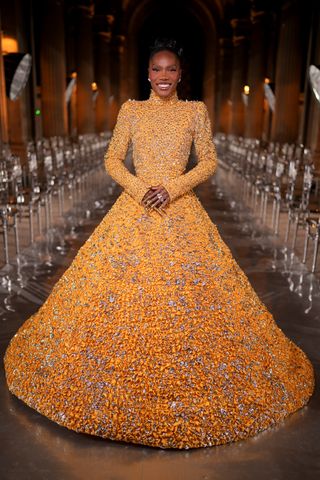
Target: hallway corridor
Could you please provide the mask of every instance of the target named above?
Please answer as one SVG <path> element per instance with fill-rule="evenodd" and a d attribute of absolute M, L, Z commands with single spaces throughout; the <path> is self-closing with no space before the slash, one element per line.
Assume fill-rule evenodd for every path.
<path fill-rule="evenodd" d="M 0 0 L 0 480 L 319 480 L 320 472 L 320 0 Z"/>

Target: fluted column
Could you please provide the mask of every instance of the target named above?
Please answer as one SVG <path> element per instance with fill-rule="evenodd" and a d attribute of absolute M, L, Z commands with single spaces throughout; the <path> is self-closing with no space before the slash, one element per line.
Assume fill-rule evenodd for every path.
<path fill-rule="evenodd" d="M 309 92 L 309 108 L 306 116 L 305 135 L 306 139 L 305 140 L 306 145 L 312 150 L 315 166 L 318 172 L 320 172 L 320 104 L 311 90 L 310 85 L 306 85 Z M 314 8 L 312 25 L 310 31 L 310 47 L 311 52 L 310 59 L 310 64 L 320 66 L 320 5 L 315 3 Z"/>
<path fill-rule="evenodd" d="M 231 120 L 230 133 L 239 136 L 243 136 L 245 131 L 245 107 L 242 96 L 244 86 L 246 82 L 248 57 L 248 40 L 246 36 L 248 28 L 248 22 L 244 23 L 237 19 L 233 19 L 231 23 L 234 31 L 233 40 L 234 49 L 233 52 L 232 73 L 231 90 Z"/>
<path fill-rule="evenodd" d="M 57 135 L 66 135 L 68 130 L 67 127 L 67 114 L 65 98 L 66 82 L 66 66 L 65 45 L 64 22 L 64 6 L 62 1 L 54 0 L 48 0 L 42 6 L 41 29 L 40 69 L 41 73 L 41 94 L 43 134 L 46 137 Z"/>
<path fill-rule="evenodd" d="M 301 19 L 299 15 L 299 9 L 297 1 L 291 1 L 284 4 L 281 16 L 281 22 L 279 42 L 276 65 L 275 88 L 276 104 L 272 127 L 272 140 L 282 142 L 293 142 L 297 141 L 299 129 L 299 105 L 300 85 L 302 57 Z"/>
<path fill-rule="evenodd" d="M 120 59 L 119 44 L 119 40 L 118 36 L 115 36 L 112 41 L 110 45 L 110 84 L 111 94 L 109 106 L 110 108 L 110 115 L 111 129 L 113 129 L 121 103 L 120 88 Z"/>
<path fill-rule="evenodd" d="M 117 25 L 115 13 L 108 2 L 95 2 L 95 31 L 97 31 L 96 48 L 95 64 L 96 68 L 95 73 L 99 91 L 96 103 L 96 128 L 98 132 L 104 131 L 112 129 L 113 124 L 111 112 L 112 95 L 111 88 L 111 60 L 112 50 L 111 43 L 113 39 L 113 30 L 115 23 Z"/>
<path fill-rule="evenodd" d="M 122 35 L 118 35 L 118 48 L 119 70 L 119 77 L 120 79 L 118 96 L 120 105 L 129 97 L 128 91 L 127 70 L 126 59 L 128 59 L 127 54 L 126 56 L 127 50 L 127 40 L 126 36 Z"/>
<path fill-rule="evenodd" d="M 266 82 L 274 94 L 274 87 L 276 63 L 277 41 L 277 36 L 278 18 L 277 13 L 274 9 L 273 11 L 269 12 L 268 27 L 267 36 L 268 34 L 268 48 L 266 60 Z M 271 140 L 271 132 L 273 116 L 273 111 L 270 106 L 269 102 L 265 98 L 265 108 L 263 120 L 263 125 L 262 140 L 267 141 L 267 142 Z"/>
<path fill-rule="evenodd" d="M 232 76 L 231 72 L 232 68 L 232 53 L 233 47 L 232 40 L 228 38 L 220 38 L 219 42 L 220 46 L 219 61 L 218 79 L 217 102 L 216 119 L 217 117 L 217 131 L 225 133 L 229 133 L 230 129 L 231 113 L 230 97 L 231 91 L 231 82 Z"/>
<path fill-rule="evenodd" d="M 96 103 L 96 128 L 97 132 L 102 132 L 111 129 L 109 117 L 109 100 L 111 92 L 110 89 L 110 34 L 103 32 L 99 32 L 97 40 L 97 57 L 96 80 L 98 85 L 99 93 Z"/>
<path fill-rule="evenodd" d="M 19 155 L 23 162 L 26 157 L 26 146 L 28 138 L 31 136 L 31 120 L 30 97 L 30 79 L 23 90 L 14 101 L 4 95 L 2 101 L 6 101 L 6 120 L 7 124 L 6 129 L 11 151 L 15 154 Z M 17 52 L 24 53 L 29 53 L 28 30 L 27 24 L 30 19 L 30 9 L 28 3 L 21 0 L 15 0 L 15 2 L 8 0 L 2 0 L 1 5 L 2 20 L 3 24 L 2 27 L 6 37 L 14 40 L 13 44 L 5 44 L 6 54 Z"/>
<path fill-rule="evenodd" d="M 95 116 L 92 92 L 92 84 L 94 80 L 93 51 L 93 40 L 92 25 L 93 11 L 90 6 L 78 6 L 76 21 L 76 43 L 75 41 L 76 55 L 77 85 L 77 122 L 78 134 L 95 133 Z"/>
<path fill-rule="evenodd" d="M 252 11 L 252 30 L 248 62 L 248 71 L 247 80 L 250 90 L 248 97 L 248 104 L 246 108 L 246 115 L 245 136 L 251 138 L 261 138 L 263 129 L 264 99 L 264 81 L 266 74 L 267 58 L 267 14 L 263 11 Z"/>
<path fill-rule="evenodd" d="M 3 57 L 1 48 L 2 42 L 2 36 L 1 15 L 0 18 L 0 150 L 2 145 L 8 143 L 8 118 L 7 105 L 6 96 L 5 81 L 3 61 Z M 0 151 L 0 157 L 1 155 L 1 149 Z"/>

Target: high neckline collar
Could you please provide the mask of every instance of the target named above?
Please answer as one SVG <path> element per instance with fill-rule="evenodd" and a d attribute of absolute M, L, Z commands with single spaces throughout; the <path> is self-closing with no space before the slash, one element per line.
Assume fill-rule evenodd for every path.
<path fill-rule="evenodd" d="M 170 96 L 166 97 L 162 97 L 159 95 L 151 88 L 150 94 L 149 97 L 149 102 L 157 104 L 167 105 L 169 104 L 173 104 L 179 101 L 178 94 L 177 96 L 177 92 L 175 89 L 173 92 Z"/>

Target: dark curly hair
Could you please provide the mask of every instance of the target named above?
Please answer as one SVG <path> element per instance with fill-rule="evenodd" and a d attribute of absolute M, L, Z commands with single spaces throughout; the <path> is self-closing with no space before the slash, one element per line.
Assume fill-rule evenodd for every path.
<path fill-rule="evenodd" d="M 177 40 L 173 38 L 163 37 L 157 37 L 152 45 L 149 46 L 149 62 L 155 54 L 161 51 L 167 50 L 175 54 L 181 63 L 183 62 L 183 53 L 184 55 L 183 47 L 179 44 Z"/>

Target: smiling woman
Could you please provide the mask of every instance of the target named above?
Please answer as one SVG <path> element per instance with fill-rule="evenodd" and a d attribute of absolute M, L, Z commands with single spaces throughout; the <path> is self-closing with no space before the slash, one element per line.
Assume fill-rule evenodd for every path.
<path fill-rule="evenodd" d="M 307 403 L 314 390 L 314 374 L 312 365 L 304 352 L 283 333 L 239 266 L 193 190 L 215 172 L 217 160 L 207 105 L 202 101 L 184 101 L 178 98 L 176 87 L 181 75 L 180 57 L 169 44 L 152 51 L 149 67 L 151 90 L 147 101 L 129 100 L 122 104 L 105 157 L 106 171 L 124 190 L 78 253 L 40 309 L 22 325 L 9 343 L 4 360 L 9 390 L 28 405 L 57 423 L 72 430 L 111 439 L 159 447 L 184 449 L 216 445 L 247 438 L 278 423 Z M 135 176 L 125 167 L 124 162 L 131 141 Z M 197 154 L 197 165 L 185 173 L 192 144 Z"/>
<path fill-rule="evenodd" d="M 149 80 L 154 91 L 164 98 L 172 93 L 177 87 L 178 82 L 180 81 L 182 72 L 181 65 L 182 49 L 177 49 L 174 43 L 169 44 L 171 42 L 164 43 L 160 41 L 156 41 L 150 52 L 148 74 L 149 72 Z"/>
<path fill-rule="evenodd" d="M 151 84 L 152 91 L 160 97 L 158 98 L 165 100 L 171 98 L 176 91 L 178 82 L 180 82 L 182 73 L 181 62 L 183 49 L 177 47 L 177 42 L 174 40 L 162 39 L 157 39 L 154 44 L 150 49 L 148 72 L 149 76 L 148 79 Z M 170 200 L 169 192 L 165 189 L 163 185 L 157 185 L 150 188 L 146 193 L 142 201 L 142 205 L 147 209 L 152 208 L 156 208 L 160 214 L 165 211 L 163 209 L 167 206 Z"/>

